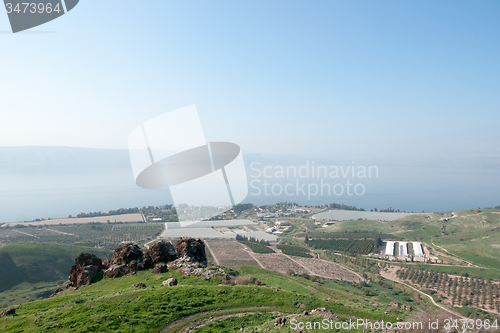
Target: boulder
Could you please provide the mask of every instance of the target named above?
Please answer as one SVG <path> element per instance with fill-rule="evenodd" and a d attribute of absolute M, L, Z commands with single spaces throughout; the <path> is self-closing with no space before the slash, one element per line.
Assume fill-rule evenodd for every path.
<path fill-rule="evenodd" d="M 78 266 L 87 266 L 91 265 L 96 266 L 100 268 L 102 268 L 102 262 L 101 258 L 95 256 L 94 254 L 90 253 L 82 253 L 76 257 L 75 260 L 75 265 Z"/>
<path fill-rule="evenodd" d="M 15 308 L 8 308 L 10 309 L 6 309 L 0 312 L 0 317 L 3 317 L 7 315 L 14 315 L 16 311 Z"/>
<path fill-rule="evenodd" d="M 166 272 L 168 272 L 168 268 L 166 264 L 160 263 L 155 266 L 152 271 L 153 274 L 158 274 Z"/>
<path fill-rule="evenodd" d="M 57 288 L 49 298 L 51 298 L 58 294 L 59 293 L 65 290 L 62 288 L 58 288 L 58 290 Z"/>
<path fill-rule="evenodd" d="M 285 325 L 287 318 L 285 317 L 280 317 L 275 319 L 275 327 L 283 327 Z"/>
<path fill-rule="evenodd" d="M 319 315 L 323 317 L 324 319 L 333 320 L 337 320 L 338 318 L 338 317 L 332 310 L 325 308 L 318 308 L 311 311 L 312 316 L 313 315 Z"/>
<path fill-rule="evenodd" d="M 173 286 L 177 285 L 177 279 L 175 278 L 169 278 L 169 279 L 162 282 L 162 285 L 165 286 Z"/>
<path fill-rule="evenodd" d="M 90 253 L 80 253 L 75 260 L 75 265 L 71 266 L 69 279 L 72 287 L 80 287 L 91 283 L 92 279 L 96 276 L 100 269 L 103 267 L 101 259 Z"/>
<path fill-rule="evenodd" d="M 139 283 L 135 284 L 130 287 L 131 289 L 136 288 L 146 288 L 146 284 L 141 282 L 142 283 Z"/>
<path fill-rule="evenodd" d="M 177 254 L 174 247 L 170 242 L 161 241 L 154 244 L 148 249 L 148 253 L 151 259 L 153 264 L 164 263 L 168 263 L 176 259 L 177 259 Z"/>
<path fill-rule="evenodd" d="M 178 257 L 182 258 L 186 261 L 197 262 L 205 266 L 206 266 L 207 262 L 206 254 L 205 250 L 205 246 L 202 240 L 198 238 L 179 237 L 175 246 L 175 251 Z"/>
<path fill-rule="evenodd" d="M 109 265 L 128 265 L 133 262 L 139 263 L 143 263 L 144 261 L 148 261 L 149 256 L 145 257 L 143 252 L 138 246 L 131 243 L 123 243 L 115 248 L 115 250 L 109 262 Z"/>
<path fill-rule="evenodd" d="M 104 276 L 106 278 L 114 278 L 124 276 L 128 271 L 128 267 L 124 265 L 115 265 L 117 264 L 113 265 L 105 271 Z"/>
<path fill-rule="evenodd" d="M 132 272 L 149 268 L 152 266 L 152 261 L 149 255 L 143 251 L 136 245 L 132 243 L 125 243 L 116 247 L 111 259 L 105 261 L 103 266 L 111 268 L 115 265 L 120 266 L 126 266 L 126 271 L 130 271 Z M 111 272 L 107 275 L 114 275 L 116 274 Z"/>

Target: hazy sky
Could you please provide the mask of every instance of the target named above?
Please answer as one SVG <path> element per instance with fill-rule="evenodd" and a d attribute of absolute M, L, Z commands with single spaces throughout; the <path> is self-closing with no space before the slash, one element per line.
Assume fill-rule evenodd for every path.
<path fill-rule="evenodd" d="M 500 1 L 153 1 L 83 0 L 74 10 L 60 18 L 24 33 L 11 34 L 7 14 L 0 13 L 0 146 L 46 145 L 110 148 L 126 148 L 129 133 L 143 122 L 165 112 L 196 103 L 208 141 L 235 141 L 248 153 L 280 153 L 317 156 L 341 154 L 384 156 L 398 155 L 417 158 L 450 157 L 499 157 L 500 85 Z"/>

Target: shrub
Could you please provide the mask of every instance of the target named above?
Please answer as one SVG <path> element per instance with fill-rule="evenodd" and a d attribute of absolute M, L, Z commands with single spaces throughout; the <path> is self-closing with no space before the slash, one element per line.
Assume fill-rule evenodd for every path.
<path fill-rule="evenodd" d="M 77 297 L 74 302 L 78 304 L 85 302 L 85 299 L 81 297 Z"/>
<path fill-rule="evenodd" d="M 249 284 L 260 285 L 261 283 L 261 281 L 256 278 L 257 277 L 247 276 L 240 276 L 235 279 L 235 283 L 238 285 L 251 285 Z"/>
<path fill-rule="evenodd" d="M 294 275 L 295 273 L 291 268 L 287 268 L 286 273 L 288 275 Z"/>
<path fill-rule="evenodd" d="M 305 273 L 301 273 L 300 276 L 304 278 L 309 280 L 310 279 L 310 275 L 308 273 L 304 272 Z"/>
<path fill-rule="evenodd" d="M 370 289 L 365 289 L 363 292 L 365 296 L 373 296 L 376 294 Z"/>

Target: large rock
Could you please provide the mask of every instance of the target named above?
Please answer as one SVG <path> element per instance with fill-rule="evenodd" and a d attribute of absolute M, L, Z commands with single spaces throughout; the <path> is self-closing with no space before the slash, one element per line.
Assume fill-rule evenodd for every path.
<path fill-rule="evenodd" d="M 178 282 L 176 278 L 170 278 L 162 282 L 162 285 L 165 286 L 173 286 L 177 285 Z"/>
<path fill-rule="evenodd" d="M 168 263 L 176 259 L 177 259 L 177 254 L 173 245 L 169 242 L 160 241 L 154 244 L 149 248 L 148 253 L 152 260 L 153 264 L 162 263 Z"/>
<path fill-rule="evenodd" d="M 71 267 L 69 279 L 72 287 L 80 287 L 91 283 L 92 279 L 96 276 L 100 269 L 103 267 L 101 259 L 90 253 L 81 253 L 75 260 L 75 265 Z"/>
<path fill-rule="evenodd" d="M 104 276 L 106 278 L 115 278 L 123 276 L 128 272 L 128 266 L 124 265 L 115 265 L 117 264 L 113 265 L 105 271 Z"/>
<path fill-rule="evenodd" d="M 153 274 L 158 274 L 166 272 L 168 272 L 168 266 L 166 264 L 162 263 L 161 263 L 155 266 L 152 271 Z"/>
<path fill-rule="evenodd" d="M 111 259 L 108 261 L 106 261 L 106 266 L 111 267 L 114 265 L 120 266 L 125 265 L 129 271 L 135 271 L 139 270 L 146 269 L 152 266 L 152 262 L 150 256 L 139 248 L 138 246 L 131 243 L 125 243 L 116 247 Z"/>
<path fill-rule="evenodd" d="M 197 262 L 206 266 L 207 262 L 204 242 L 198 238 L 197 239 L 191 238 L 186 238 L 180 237 L 177 242 L 175 246 L 175 251 L 178 257 L 191 262 Z"/>
<path fill-rule="evenodd" d="M 16 309 L 14 308 L 8 308 L 10 309 L 6 309 L 0 312 L 0 317 L 3 317 L 7 315 L 14 315 L 16 311 Z"/>

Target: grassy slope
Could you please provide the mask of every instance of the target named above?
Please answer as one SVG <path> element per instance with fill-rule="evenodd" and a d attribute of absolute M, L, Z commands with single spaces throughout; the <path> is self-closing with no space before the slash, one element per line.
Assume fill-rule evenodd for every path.
<path fill-rule="evenodd" d="M 0 306 L 4 306 L 18 304 L 36 299 L 39 297 L 47 297 L 56 289 L 64 284 L 68 277 L 71 266 L 74 265 L 74 259 L 79 253 L 86 252 L 90 252 L 102 257 L 108 257 L 111 252 L 93 248 L 54 243 L 13 243 L 0 247 L 0 293 Z"/>
<path fill-rule="evenodd" d="M 306 310 L 322 307 L 327 307 L 342 316 L 353 316 L 378 320 L 395 321 L 396 316 L 403 317 L 404 313 L 383 314 L 388 309 L 358 296 L 355 288 L 338 285 L 331 281 L 320 286 L 300 277 L 292 277 L 256 268 L 242 267 L 239 274 L 250 274 L 259 278 L 265 286 L 228 286 L 220 285 L 220 279 L 207 280 L 194 277 L 184 277 L 173 271 L 159 275 L 154 275 L 148 270 L 135 275 L 116 279 L 106 279 L 76 291 L 68 290 L 53 298 L 40 300 L 20 305 L 16 310 L 17 315 L 0 319 L 0 332 L 16 332 L 30 328 L 30 332 L 40 332 L 49 330 L 53 332 L 65 332 L 71 329 L 75 332 L 114 332 L 118 330 L 125 332 L 156 332 L 160 330 L 171 332 L 179 330 L 194 319 L 185 320 L 186 316 L 196 316 L 197 320 L 223 313 L 255 311 L 262 312 L 279 311 L 285 313 L 301 313 L 304 309 L 297 307 L 298 302 L 304 304 Z M 162 287 L 161 282 L 170 277 L 176 277 L 179 281 L 179 285 L 174 287 Z M 349 295 L 349 299 L 339 299 L 325 300 L 339 292 Z M 147 285 L 147 289 L 130 289 L 130 285 L 144 281 Z M 269 286 L 280 286 L 280 291 Z"/>
<path fill-rule="evenodd" d="M 324 229 L 324 231 L 346 231 L 363 230 L 390 233 L 411 240 L 418 239 L 429 244 L 434 244 L 443 247 L 451 253 L 480 266 L 499 269 L 500 265 L 500 211 L 495 209 L 482 209 L 481 212 L 463 211 L 456 212 L 459 217 L 451 218 L 451 213 L 441 213 L 418 214 L 410 216 L 394 221 L 348 221 L 338 222 L 334 226 Z M 445 224 L 445 234 L 441 233 L 441 218 L 450 218 Z"/>

